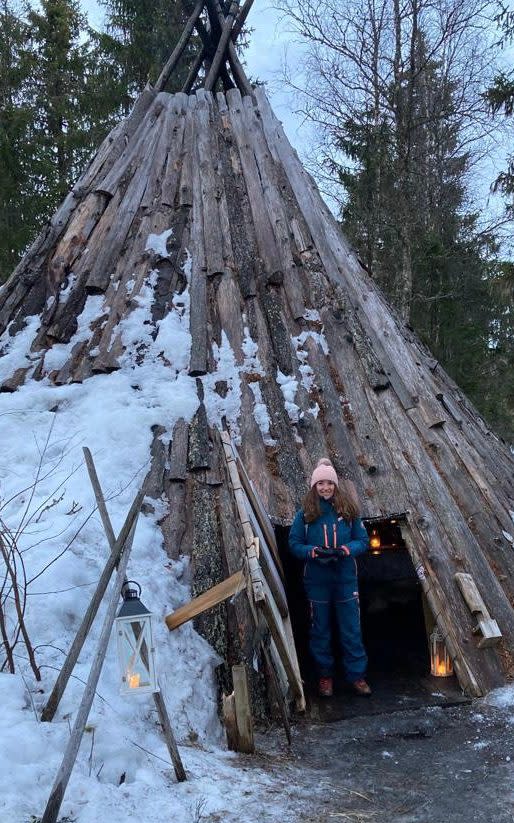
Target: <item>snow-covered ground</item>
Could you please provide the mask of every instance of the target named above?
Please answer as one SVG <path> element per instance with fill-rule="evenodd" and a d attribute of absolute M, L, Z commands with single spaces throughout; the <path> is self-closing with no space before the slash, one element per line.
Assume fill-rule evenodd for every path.
<path fill-rule="evenodd" d="M 1 735 L 0 808 L 3 821 L 24 823 L 43 811 L 74 720 L 102 624 L 104 606 L 97 617 L 52 724 L 37 720 L 82 618 L 109 552 L 81 449 L 91 448 L 115 532 L 119 530 L 149 468 L 152 425 L 162 426 L 169 441 L 177 418 L 192 419 L 198 404 L 195 381 L 187 375 L 190 347 L 188 289 L 174 296 L 172 311 L 154 325 L 151 321 L 152 275 L 136 297 L 137 306 L 122 327 L 125 349 L 118 372 L 93 376 L 81 384 L 54 386 L 45 378 L 39 382 L 29 379 L 14 394 L 0 393 L 0 526 L 16 542 L 18 578 L 26 606 L 26 624 L 43 680 L 39 684 L 33 676 L 21 637 L 14 650 L 16 674 L 0 674 Z M 237 757 L 227 752 L 217 713 L 214 679 L 215 654 L 189 623 L 169 634 L 162 618 L 190 598 L 188 559 L 171 562 L 166 555 L 158 522 L 166 510 L 164 501 L 151 501 L 139 519 L 127 575 L 141 584 L 143 601 L 156 616 L 155 631 L 159 678 L 189 779 L 185 784 L 177 785 L 157 722 L 152 696 L 120 697 L 115 644 L 111 641 L 77 762 L 60 813 L 81 823 L 106 818 L 112 823 L 129 819 L 195 821 L 216 813 L 223 820 L 249 819 L 250 800 L 274 782 L 267 772 L 240 770 Z M 217 353 L 218 372 L 204 379 L 207 411 L 211 420 L 222 414 L 237 423 L 240 397 L 239 369 L 245 370 L 243 351 L 238 366 L 225 336 Z M 0 340 L 0 380 L 38 360 L 30 348 L 40 323 L 34 315 L 14 337 L 6 332 Z M 100 296 L 89 297 L 70 344 L 56 344 L 47 359 L 47 370 L 62 367 L 75 343 L 88 337 L 91 322 L 106 312 Z M 16 627 L 13 600 L 4 586 L 7 629 L 11 637 Z M 214 393 L 215 380 L 225 379 L 229 387 L 225 400 Z"/>

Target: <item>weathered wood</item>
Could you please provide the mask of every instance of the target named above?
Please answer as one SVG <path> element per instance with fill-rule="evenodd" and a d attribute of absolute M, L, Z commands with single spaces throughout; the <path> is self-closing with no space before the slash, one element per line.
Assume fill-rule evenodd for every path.
<path fill-rule="evenodd" d="M 205 255 L 206 273 L 210 276 L 223 273 L 224 269 L 222 238 L 218 205 L 219 187 L 215 177 L 215 166 L 217 162 L 213 150 L 213 141 L 211 137 L 212 125 L 212 95 L 208 94 L 201 89 L 196 92 L 197 104 L 195 111 L 195 130 L 196 134 L 195 149 L 195 163 L 198 173 L 193 175 L 195 189 L 194 194 L 195 201 L 201 205 Z"/>
<path fill-rule="evenodd" d="M 165 617 L 165 621 L 167 626 L 170 631 L 175 629 L 207 610 L 240 592 L 246 588 L 246 582 L 243 570 L 233 574 L 228 578 L 192 600 L 187 604 L 181 607 Z"/>
<path fill-rule="evenodd" d="M 501 640 L 502 636 L 496 621 L 491 618 L 479 592 L 475 582 L 471 575 L 463 573 L 456 573 L 455 576 L 456 581 L 471 612 L 477 619 L 477 624 L 473 630 L 474 634 L 481 633 L 482 637 L 479 640 L 478 645 L 480 649 L 486 646 L 496 645 Z"/>
<path fill-rule="evenodd" d="M 247 670 L 244 664 L 232 665 L 232 674 L 234 689 L 234 697 L 236 721 L 238 736 L 238 751 L 250 754 L 255 751 L 255 747 L 253 731 L 253 725 L 248 686 Z"/>
<path fill-rule="evenodd" d="M 173 429 L 169 462 L 166 471 L 167 480 L 178 481 L 176 480 L 184 481 L 187 476 L 188 427 L 187 422 L 181 417 L 176 423 Z"/>
<path fill-rule="evenodd" d="M 276 278 L 284 277 L 281 262 L 262 189 L 257 164 L 246 134 L 243 103 L 239 91 L 235 89 L 226 94 L 232 130 L 236 142 L 249 200 L 258 247 L 267 274 Z"/>
<path fill-rule="evenodd" d="M 218 78 L 223 58 L 224 59 L 228 44 L 232 36 L 232 29 L 238 10 L 238 2 L 231 2 L 230 6 L 224 20 L 221 34 L 209 71 L 204 83 L 205 90 L 212 91 Z"/>
<path fill-rule="evenodd" d="M 174 736 L 163 695 L 161 691 L 154 692 L 154 701 L 163 731 L 167 746 L 173 765 L 176 777 L 178 782 L 183 782 L 187 780 L 186 774 Z"/>
<path fill-rule="evenodd" d="M 172 53 L 165 64 L 155 84 L 155 90 L 159 92 L 163 91 L 174 69 L 178 63 L 190 39 L 192 32 L 205 4 L 205 0 L 197 0 L 195 6 Z"/>

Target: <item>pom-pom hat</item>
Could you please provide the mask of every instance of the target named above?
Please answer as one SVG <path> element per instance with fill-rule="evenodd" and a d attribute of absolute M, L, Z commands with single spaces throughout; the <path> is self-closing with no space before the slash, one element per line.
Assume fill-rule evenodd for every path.
<path fill-rule="evenodd" d="M 329 481 L 338 486 L 338 478 L 335 469 L 327 458 L 321 458 L 318 463 L 312 474 L 310 486 L 312 488 L 319 482 L 323 480 Z"/>

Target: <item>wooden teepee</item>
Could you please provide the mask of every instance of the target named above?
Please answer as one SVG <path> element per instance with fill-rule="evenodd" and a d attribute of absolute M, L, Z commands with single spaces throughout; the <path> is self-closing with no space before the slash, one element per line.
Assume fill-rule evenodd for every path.
<path fill-rule="evenodd" d="M 4 341 L 24 328 L 26 317 L 40 315 L 41 324 L 32 342 L 28 362 L 5 380 L 0 390 L 13 392 L 25 381 L 47 378 L 56 385 L 87 380 L 90 375 L 118 370 L 124 347 L 119 324 L 134 311 L 141 289 L 153 287 L 153 323 L 172 311 L 174 294 L 189 294 L 192 346 L 188 374 L 197 378 L 200 407 L 192 420 L 177 422 L 168 451 L 155 431 L 151 492 L 168 497 L 171 509 L 162 524 L 169 555 L 192 551 L 196 594 L 224 578 L 240 544 L 235 509 L 217 429 L 223 421 L 208 420 L 203 395 L 206 376 L 215 374 L 221 350 L 231 353 L 239 386 L 219 378 L 213 388 L 222 400 L 230 393 L 237 401 L 226 419 L 251 480 L 274 523 L 289 524 L 317 458 L 329 454 L 341 476 L 353 480 L 367 518 L 387 518 L 392 512 L 404 512 L 402 531 L 434 615 L 450 649 L 461 684 L 472 694 L 481 694 L 514 675 L 514 457 L 406 324 L 401 322 L 353 254 L 270 108 L 263 88 L 249 85 L 233 45 L 252 3 L 221 8 L 218 0 L 197 1 L 183 36 L 154 88 L 145 88 L 130 114 L 106 139 L 92 162 L 0 292 L 0 330 Z M 54 344 L 73 342 L 80 314 L 90 294 L 104 294 L 103 308 L 86 339 L 80 335 L 64 365 L 54 371 L 44 363 Z M 491 647 L 475 632 L 476 614 L 462 594 L 459 573 L 471 575 L 490 617 L 497 621 L 503 639 Z M 182 93 L 171 95 L 162 90 L 195 27 L 204 45 Z M 251 654 L 251 645 L 231 604 L 220 607 L 228 637 L 216 641 L 219 653 L 235 658 Z M 159 248 L 147 242 L 151 234 L 168 241 Z"/>

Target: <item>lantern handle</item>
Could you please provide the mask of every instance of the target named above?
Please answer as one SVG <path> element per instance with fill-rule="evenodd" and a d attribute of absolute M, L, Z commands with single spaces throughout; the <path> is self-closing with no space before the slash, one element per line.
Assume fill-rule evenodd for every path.
<path fill-rule="evenodd" d="M 124 600 L 128 599 L 127 594 L 133 590 L 130 585 L 131 584 L 138 589 L 137 597 L 139 600 L 142 590 L 140 585 L 137 581 L 131 580 L 125 580 L 122 586 L 121 590 L 121 594 Z"/>

